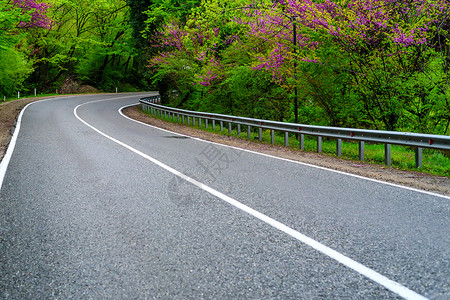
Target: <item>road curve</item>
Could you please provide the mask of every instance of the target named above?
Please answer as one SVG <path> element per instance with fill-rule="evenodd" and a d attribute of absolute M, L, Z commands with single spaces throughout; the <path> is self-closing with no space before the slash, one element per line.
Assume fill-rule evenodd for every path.
<path fill-rule="evenodd" d="M 118 112 L 120 108 L 137 102 L 141 94 L 79 96 L 34 103 L 23 112 L 20 131 L 0 191 L 0 299 L 66 298 L 70 299 L 127 298 L 284 298 L 318 299 L 331 298 L 450 298 L 449 198 L 407 189 L 206 142 L 150 127 L 126 118 Z"/>

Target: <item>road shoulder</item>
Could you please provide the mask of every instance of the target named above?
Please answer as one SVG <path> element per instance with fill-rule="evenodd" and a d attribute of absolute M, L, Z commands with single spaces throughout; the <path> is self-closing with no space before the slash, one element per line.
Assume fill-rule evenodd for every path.
<path fill-rule="evenodd" d="M 56 95 L 51 97 L 45 97 L 27 98 L 6 102 L 0 104 L 0 161 L 2 160 L 5 154 L 13 133 L 18 116 L 23 108 L 30 103 L 46 99 L 57 97 Z"/>
<path fill-rule="evenodd" d="M 185 125 L 166 122 L 151 117 L 143 113 L 138 106 L 135 106 L 124 109 L 124 114 L 131 118 L 144 123 L 175 132 L 203 139 L 209 141 L 236 147 L 287 159 L 348 173 L 390 183 L 427 191 L 447 196 L 450 196 L 450 178 L 432 175 L 420 172 L 399 170 L 391 167 L 344 159 L 322 154 L 291 149 L 280 145 L 274 145 L 250 141 L 246 139 L 241 139 L 233 137 L 216 134 L 193 128 Z"/>

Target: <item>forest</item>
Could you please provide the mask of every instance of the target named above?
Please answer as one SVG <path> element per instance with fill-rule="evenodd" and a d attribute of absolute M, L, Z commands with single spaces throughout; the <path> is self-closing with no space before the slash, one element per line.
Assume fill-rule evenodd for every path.
<path fill-rule="evenodd" d="M 116 87 L 122 91 L 159 90 L 164 104 L 189 109 L 308 124 L 441 134 L 450 135 L 450 91 L 449 86 L 450 42 L 449 28 L 450 1 L 446 0 L 214 0 L 91 0 L 0 0 L 0 95 L 13 96 L 18 90 L 29 91 L 35 88 L 44 92 L 77 92 L 96 91 L 113 92 Z"/>

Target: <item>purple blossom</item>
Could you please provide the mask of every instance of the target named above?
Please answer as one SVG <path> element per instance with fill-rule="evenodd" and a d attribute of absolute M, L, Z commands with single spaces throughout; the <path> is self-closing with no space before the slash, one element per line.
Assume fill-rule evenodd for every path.
<path fill-rule="evenodd" d="M 35 27 L 49 29 L 52 27 L 52 21 L 46 15 L 47 9 L 50 7 L 45 3 L 39 3 L 35 1 L 31 0 L 13 0 L 13 5 L 20 8 L 24 11 L 31 12 L 31 20 L 26 22 L 20 22 L 19 27 L 24 28 L 30 28 Z"/>

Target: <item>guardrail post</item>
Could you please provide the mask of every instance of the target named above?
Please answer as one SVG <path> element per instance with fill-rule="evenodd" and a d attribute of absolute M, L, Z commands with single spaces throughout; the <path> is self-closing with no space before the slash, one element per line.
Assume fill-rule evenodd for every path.
<path fill-rule="evenodd" d="M 222 133 L 223 129 L 223 121 L 220 121 L 220 130 Z"/>
<path fill-rule="evenodd" d="M 336 154 L 338 157 L 342 156 L 342 139 L 337 139 L 336 142 Z"/>
<path fill-rule="evenodd" d="M 208 129 L 208 119 L 205 119 L 205 129 Z"/>
<path fill-rule="evenodd" d="M 177 123 L 180 123 L 180 115 L 178 112 L 177 117 Z"/>
<path fill-rule="evenodd" d="M 391 144 L 385 144 L 385 163 L 387 166 L 391 166 Z"/>
<path fill-rule="evenodd" d="M 201 127 L 202 120 L 203 119 L 199 118 L 199 120 L 198 124 L 199 122 L 198 126 Z"/>
<path fill-rule="evenodd" d="M 215 121 L 213 118 L 212 123 L 212 128 L 214 132 L 215 130 Z"/>
<path fill-rule="evenodd" d="M 191 117 L 187 116 L 187 124 L 190 125 L 190 118 Z"/>
<path fill-rule="evenodd" d="M 364 154 L 365 142 L 363 141 L 359 141 L 359 159 L 360 161 L 364 161 Z"/>
<path fill-rule="evenodd" d="M 320 153 L 322 152 L 322 138 L 321 136 L 317 136 L 317 152 Z"/>
<path fill-rule="evenodd" d="M 232 124 L 230 121 L 228 124 L 228 133 L 231 134 L 232 132 Z"/>
<path fill-rule="evenodd" d="M 251 138 L 251 126 L 247 125 L 247 137 L 250 138 Z"/>
<path fill-rule="evenodd" d="M 289 145 L 289 133 L 287 132 L 285 132 L 284 139 L 284 143 L 287 148 Z"/>
<path fill-rule="evenodd" d="M 258 137 L 259 141 L 262 141 L 262 127 L 259 127 L 258 130 Z"/>
<path fill-rule="evenodd" d="M 274 144 L 274 130 L 271 130 L 271 144 Z"/>
<path fill-rule="evenodd" d="M 423 149 L 420 147 L 416 147 L 415 150 L 415 160 L 416 168 L 422 168 L 423 166 L 422 159 L 423 161 Z"/>
<path fill-rule="evenodd" d="M 182 124 L 186 123 L 185 122 L 185 116 L 183 113 L 182 118 Z"/>
<path fill-rule="evenodd" d="M 196 124 L 195 116 L 192 117 L 193 122 L 193 126 L 197 125 Z"/>
<path fill-rule="evenodd" d="M 300 134 L 299 146 L 301 150 L 304 150 L 304 134 Z"/>
<path fill-rule="evenodd" d="M 239 124 L 237 124 L 237 135 L 240 136 L 241 134 L 241 125 Z"/>
<path fill-rule="evenodd" d="M 167 119 L 167 111 L 164 111 L 164 119 Z"/>

